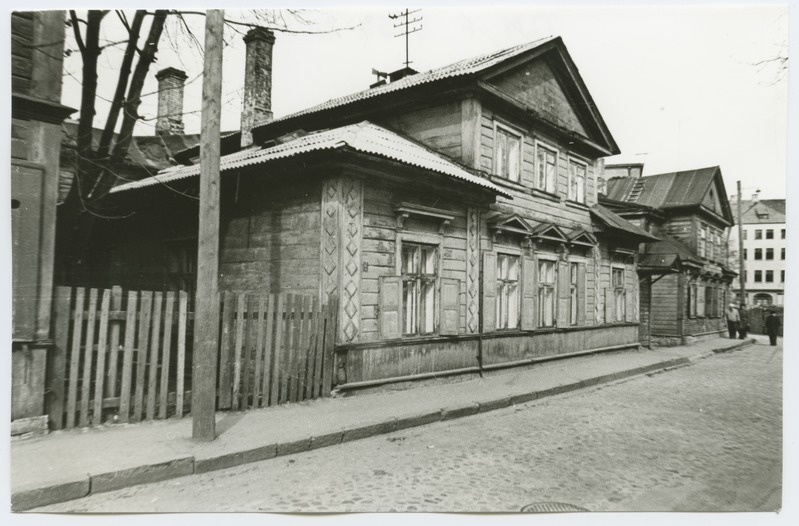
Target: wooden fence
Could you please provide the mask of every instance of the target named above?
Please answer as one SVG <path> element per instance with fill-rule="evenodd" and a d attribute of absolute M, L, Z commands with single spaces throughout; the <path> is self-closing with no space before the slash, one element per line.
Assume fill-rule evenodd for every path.
<path fill-rule="evenodd" d="M 190 409 L 193 319 L 188 295 L 184 292 L 123 291 L 119 288 L 96 289 L 56 287 L 53 319 L 55 348 L 48 361 L 48 412 L 54 429 L 93 426 L 108 422 L 124 423 L 183 416 Z M 334 360 L 333 347 L 337 306 L 336 297 L 323 306 L 317 298 L 290 294 L 266 295 L 223 293 L 220 297 L 220 340 L 218 359 L 218 409 L 242 409 L 268 406 L 330 395 L 332 387 Z"/>

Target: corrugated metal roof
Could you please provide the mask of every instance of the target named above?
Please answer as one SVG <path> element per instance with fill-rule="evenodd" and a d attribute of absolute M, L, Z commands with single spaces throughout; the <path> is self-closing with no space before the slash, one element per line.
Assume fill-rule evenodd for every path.
<path fill-rule="evenodd" d="M 613 178 L 608 181 L 608 187 L 607 196 L 611 199 L 622 201 L 627 201 L 635 181 L 643 182 L 643 188 L 635 203 L 656 208 L 665 208 L 685 206 L 700 206 L 719 168 L 715 166 L 700 169 L 652 175 L 647 176 L 636 179 L 628 178 Z"/>
<path fill-rule="evenodd" d="M 345 96 L 332 99 L 318 105 L 276 119 L 271 122 L 279 122 L 300 116 L 348 104 L 370 98 L 447 78 L 477 73 L 497 64 L 555 39 L 556 37 L 551 36 L 488 54 L 470 58 L 442 67 L 408 76 L 394 82 Z"/>
<path fill-rule="evenodd" d="M 510 194 L 488 180 L 471 173 L 435 152 L 377 125 L 365 121 L 360 123 L 310 134 L 271 147 L 244 150 L 221 157 L 220 168 L 221 172 L 295 156 L 311 152 L 348 147 L 360 152 L 390 159 L 406 164 L 446 175 L 483 187 L 508 198 Z M 175 181 L 199 175 L 200 169 L 199 165 L 173 167 L 162 171 L 155 176 L 115 187 L 111 193 L 116 193 Z"/>

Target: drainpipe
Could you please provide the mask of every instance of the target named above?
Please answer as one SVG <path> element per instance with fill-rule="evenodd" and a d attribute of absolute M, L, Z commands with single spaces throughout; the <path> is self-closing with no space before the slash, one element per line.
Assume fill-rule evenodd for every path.
<path fill-rule="evenodd" d="M 477 214 L 478 233 L 477 240 L 477 258 L 479 270 L 478 275 L 479 282 L 478 307 L 478 347 L 477 360 L 480 378 L 484 378 L 483 363 L 483 333 L 484 329 L 483 325 L 484 321 L 483 305 L 484 285 L 482 260 L 481 239 L 481 231 L 480 227 L 481 223 L 481 214 L 478 209 Z"/>

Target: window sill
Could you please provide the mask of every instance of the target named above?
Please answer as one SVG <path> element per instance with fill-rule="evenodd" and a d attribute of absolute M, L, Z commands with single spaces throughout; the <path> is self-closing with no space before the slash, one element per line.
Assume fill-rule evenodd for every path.
<path fill-rule="evenodd" d="M 586 204 L 571 200 L 567 200 L 566 199 L 565 204 L 570 207 L 588 211 L 590 209 L 589 208 Z"/>
<path fill-rule="evenodd" d="M 530 193 L 534 196 L 549 200 L 555 202 L 561 202 L 561 197 L 555 194 L 538 189 L 533 188 Z"/>
<path fill-rule="evenodd" d="M 506 178 L 496 175 L 490 175 L 490 181 L 500 186 L 510 189 L 525 193 L 529 193 L 530 189 L 527 187 L 521 184 Z"/>

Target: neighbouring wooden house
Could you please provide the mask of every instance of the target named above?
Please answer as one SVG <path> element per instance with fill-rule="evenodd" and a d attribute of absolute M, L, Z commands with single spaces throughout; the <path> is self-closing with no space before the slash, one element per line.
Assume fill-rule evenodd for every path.
<path fill-rule="evenodd" d="M 423 73 L 405 69 L 369 89 L 273 120 L 270 101 L 271 69 L 273 34 L 258 28 L 247 34 L 248 58 L 242 131 L 223 137 L 220 244 L 220 286 L 221 290 L 291 292 L 341 298 L 337 338 L 338 388 L 345 390 L 391 382 L 524 364 L 560 356 L 638 347 L 638 244 L 655 238 L 597 203 L 596 180 L 602 158 L 619 151 L 561 38 L 547 38 Z M 96 276 L 92 285 L 161 290 L 192 287 L 196 264 L 198 166 L 196 147 L 175 155 L 180 164 L 150 178 L 116 187 L 111 194 L 124 220 L 105 221 L 95 233 L 87 275 Z"/>
<path fill-rule="evenodd" d="M 608 165 L 604 168 L 607 179 L 607 196 L 600 196 L 600 202 L 624 218 L 661 239 L 641 244 L 638 271 L 641 283 L 640 306 L 641 315 L 640 340 L 644 345 L 680 345 L 699 338 L 716 337 L 727 329 L 723 311 L 730 297 L 730 284 L 736 273 L 727 267 L 727 244 L 728 230 L 734 223 L 720 168 L 714 167 L 641 177 L 642 165 Z"/>
<path fill-rule="evenodd" d="M 52 347 L 50 316 L 53 279 L 56 204 L 58 184 L 60 131 L 62 121 L 76 110 L 60 105 L 65 16 L 63 11 L 44 11 L 40 12 L 12 12 L 11 17 L 11 176 L 12 302 L 12 412 L 12 433 L 47 429 L 42 418 L 45 404 L 45 376 L 48 353 Z"/>

